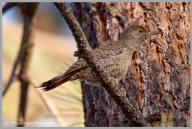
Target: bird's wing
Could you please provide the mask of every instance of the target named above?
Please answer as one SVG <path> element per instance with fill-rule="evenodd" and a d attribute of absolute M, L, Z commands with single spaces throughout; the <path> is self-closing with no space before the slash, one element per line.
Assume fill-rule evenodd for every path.
<path fill-rule="evenodd" d="M 114 43 L 109 43 L 102 45 L 101 44 L 98 48 L 94 49 L 94 55 L 98 57 L 99 58 L 106 58 L 111 57 L 122 54 L 124 52 L 124 48 L 117 44 L 119 43 L 115 42 L 112 42 Z"/>
<path fill-rule="evenodd" d="M 81 70 L 86 68 L 87 66 L 88 68 L 88 65 L 84 59 L 80 58 L 66 71 L 64 75 L 66 76 L 70 74 L 70 75 L 78 72 L 81 71 Z"/>

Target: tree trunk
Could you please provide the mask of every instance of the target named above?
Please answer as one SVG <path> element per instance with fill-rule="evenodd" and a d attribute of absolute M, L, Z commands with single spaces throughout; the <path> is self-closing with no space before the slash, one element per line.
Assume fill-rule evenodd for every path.
<path fill-rule="evenodd" d="M 94 48 L 98 45 L 107 43 L 108 42 L 118 40 L 119 36 L 127 25 L 137 22 L 139 24 L 144 26 L 150 30 L 163 30 L 163 36 L 153 36 L 151 39 L 147 40 L 145 45 L 133 55 L 132 64 L 129 68 L 126 78 L 121 81 L 120 85 L 124 86 L 130 103 L 132 104 L 136 111 L 140 111 L 150 124 L 151 126 L 155 126 L 161 122 L 166 118 L 168 122 L 172 122 L 174 126 L 189 126 L 190 104 L 190 89 L 189 82 L 190 66 L 189 62 L 190 56 L 190 3 L 179 2 L 171 3 L 160 2 L 154 3 L 122 2 L 114 3 L 109 2 L 105 3 L 73 3 L 72 8 L 74 13 L 86 35 L 90 45 Z M 98 87 L 90 86 L 84 82 L 82 82 L 83 103 L 85 115 L 85 126 L 135 126 L 128 120 L 127 120 L 121 109 L 104 89 Z"/>

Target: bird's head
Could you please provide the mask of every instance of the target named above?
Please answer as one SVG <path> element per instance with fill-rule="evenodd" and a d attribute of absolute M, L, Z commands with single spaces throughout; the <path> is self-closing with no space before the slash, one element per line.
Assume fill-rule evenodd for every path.
<path fill-rule="evenodd" d="M 135 25 L 135 24 L 133 25 L 129 25 L 124 31 L 122 35 L 122 37 L 125 37 L 127 39 L 140 39 L 142 41 L 143 39 L 143 41 L 149 38 L 154 35 L 158 34 L 162 34 L 162 32 L 160 31 L 148 31 L 147 29 L 140 25 Z"/>
<path fill-rule="evenodd" d="M 143 43 L 144 41 L 154 35 L 158 34 L 162 34 L 162 32 L 160 31 L 150 31 L 143 27 L 144 26 L 137 25 L 133 24 L 135 25 L 130 25 L 126 28 L 122 34 L 122 36 L 120 38 L 130 44 L 134 47 L 134 46 L 136 47 Z"/>

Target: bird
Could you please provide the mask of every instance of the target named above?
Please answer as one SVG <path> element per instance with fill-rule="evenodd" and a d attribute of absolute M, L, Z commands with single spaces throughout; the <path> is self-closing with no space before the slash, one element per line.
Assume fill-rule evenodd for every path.
<path fill-rule="evenodd" d="M 94 56 L 96 60 L 105 70 L 111 77 L 115 79 L 116 79 L 118 83 L 126 74 L 131 63 L 133 54 L 133 53 L 138 50 L 138 48 L 146 42 L 144 41 L 154 35 L 161 34 L 162 34 L 162 31 L 150 31 L 144 27 L 140 25 L 134 24 L 131 25 L 128 25 L 127 27 L 123 32 L 118 40 L 113 42 L 109 42 L 105 44 L 101 45 L 92 50 Z M 98 86 L 102 84 L 97 76 L 97 75 L 92 69 L 86 62 L 83 58 L 79 58 L 76 62 L 74 62 L 71 66 L 66 72 L 47 81 L 42 83 L 39 87 L 43 89 L 41 90 L 47 91 L 51 90 L 55 88 L 68 81 L 73 81 L 78 79 L 87 81 Z"/>

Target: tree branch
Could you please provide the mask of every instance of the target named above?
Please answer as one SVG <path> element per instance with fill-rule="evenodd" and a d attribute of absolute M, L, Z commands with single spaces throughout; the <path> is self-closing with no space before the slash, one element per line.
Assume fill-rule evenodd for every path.
<path fill-rule="evenodd" d="M 36 10 L 38 6 L 38 3 L 26 3 L 28 4 L 23 4 L 22 8 L 21 6 L 23 17 L 24 26 L 23 29 L 23 34 L 22 38 L 21 49 L 23 49 L 23 51 L 21 55 L 21 59 L 20 63 L 21 63 L 20 71 L 18 77 L 19 80 L 21 84 L 20 98 L 18 115 L 17 122 L 17 126 L 22 127 L 24 126 L 26 109 L 27 105 L 27 101 L 28 89 L 30 82 L 30 80 L 28 76 L 28 71 L 30 62 L 30 58 L 32 53 L 33 43 L 32 39 L 33 30 L 32 32 L 33 22 L 33 18 Z"/>
<path fill-rule="evenodd" d="M 79 53 L 81 53 L 81 55 L 87 55 L 91 54 L 91 49 L 92 51 L 91 47 L 90 47 L 85 35 L 78 22 L 76 19 L 74 20 L 75 17 L 74 16 L 73 14 L 67 6 L 66 4 L 56 3 L 55 4 L 56 6 L 59 11 L 63 17 L 66 21 L 73 34 L 74 37 L 77 42 L 77 46 L 79 50 Z M 86 59 L 86 56 L 85 57 Z"/>
<path fill-rule="evenodd" d="M 3 98 L 4 96 L 7 92 L 10 87 L 10 86 L 13 81 L 17 67 L 20 62 L 22 53 L 23 53 L 23 48 L 21 44 L 21 47 L 17 55 L 18 55 L 14 63 L 10 78 L 9 79 L 6 85 L 5 84 L 5 88 L 2 95 L 3 95 Z"/>
<path fill-rule="evenodd" d="M 14 62 L 13 68 L 11 74 L 7 83 L 5 86 L 5 88 L 3 92 L 3 98 L 4 96 L 7 92 L 10 87 L 10 86 L 13 81 L 15 74 L 15 73 L 17 69 L 18 64 L 19 65 L 23 51 L 23 48 L 24 50 L 22 43 L 19 51 L 20 52 L 18 52 L 16 60 Z M 23 7 L 21 6 L 22 4 L 21 3 L 9 2 L 10 3 L 6 3 L 3 8 L 3 14 L 7 11 L 13 7 L 18 6 Z"/>
<path fill-rule="evenodd" d="M 55 3 L 55 4 L 57 8 L 60 12 L 63 17 L 66 21 L 74 36 L 77 43 L 78 49 L 78 56 L 83 58 L 88 64 L 96 73 L 98 77 L 101 81 L 103 83 L 102 85 L 113 98 L 116 102 L 116 103 L 120 105 L 127 118 L 133 123 L 133 126 L 145 126 L 147 122 L 146 121 L 140 113 L 136 112 L 129 102 L 129 101 L 127 98 L 125 91 L 123 87 L 119 87 L 115 79 L 111 78 L 106 72 L 105 74 L 105 69 L 97 62 L 95 61 L 94 56 L 94 55 L 91 48 L 90 47 L 85 35 L 79 24 L 74 15 L 67 6 L 66 3 Z"/>
<path fill-rule="evenodd" d="M 11 2 L 7 3 L 6 3 L 3 8 L 2 11 L 3 14 L 10 9 L 14 7 L 19 5 L 19 3 Z"/>

